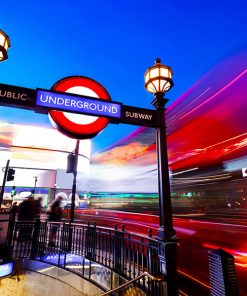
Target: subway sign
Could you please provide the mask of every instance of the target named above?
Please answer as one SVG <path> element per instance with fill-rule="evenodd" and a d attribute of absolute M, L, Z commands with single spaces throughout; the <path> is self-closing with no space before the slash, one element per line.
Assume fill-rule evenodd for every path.
<path fill-rule="evenodd" d="M 156 112 L 157 111 L 153 110 L 123 105 L 122 103 L 110 101 L 111 100 L 74 94 L 58 90 L 33 89 L 26 88 L 4 84 L 0 84 L 0 105 L 5 106 L 26 109 L 33 110 L 38 113 L 43 113 L 48 114 L 50 111 L 55 110 L 66 112 L 89 115 L 90 116 L 97 116 L 103 118 L 109 118 L 111 123 L 120 123 L 151 127 L 157 127 Z"/>
<path fill-rule="evenodd" d="M 141 126 L 156 127 L 156 112 L 152 110 L 123 105 L 120 103 L 80 95 L 80 96 L 69 93 L 55 92 L 41 89 L 37 89 L 36 94 L 36 106 L 39 107 L 36 112 L 47 113 L 49 109 L 51 110 L 57 110 L 89 115 L 112 118 L 113 119 L 112 123 L 123 123 L 137 125 Z"/>
<path fill-rule="evenodd" d="M 28 109 L 33 109 L 33 108 L 35 104 L 36 91 L 33 89 L 25 88 L 17 86 L 13 86 L 5 84 L 0 84 L 0 105 L 13 107 L 17 108 Z"/>
<path fill-rule="evenodd" d="M 103 117 L 117 118 L 121 118 L 121 108 L 122 104 L 110 101 L 102 100 L 97 98 L 97 99 L 92 98 L 85 96 L 81 96 L 75 95 L 68 93 L 64 93 L 49 91 L 41 89 L 36 89 L 36 106 L 41 107 L 45 107 L 45 110 L 49 109 L 52 110 L 59 110 L 68 112 L 79 113 Z"/>
<path fill-rule="evenodd" d="M 131 106 L 123 105 L 122 108 L 121 123 L 131 124 L 135 125 L 151 127 L 156 127 L 157 122 L 156 118 L 156 112 L 153 110 L 146 109 L 133 107 Z"/>

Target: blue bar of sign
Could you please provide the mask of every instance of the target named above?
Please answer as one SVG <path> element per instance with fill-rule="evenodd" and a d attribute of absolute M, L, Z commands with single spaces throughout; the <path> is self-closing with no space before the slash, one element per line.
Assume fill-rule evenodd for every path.
<path fill-rule="evenodd" d="M 97 99 L 80 96 L 81 97 L 64 93 L 57 93 L 44 90 L 37 89 L 36 94 L 36 106 L 45 107 L 52 109 L 85 114 L 103 116 L 117 118 L 121 118 L 121 104 L 108 101 L 100 99 L 98 101 Z"/>
<path fill-rule="evenodd" d="M 5 264 L 1 264 L 0 267 L 0 278 L 8 275 L 12 274 L 13 272 L 14 263 L 13 262 L 9 262 Z"/>

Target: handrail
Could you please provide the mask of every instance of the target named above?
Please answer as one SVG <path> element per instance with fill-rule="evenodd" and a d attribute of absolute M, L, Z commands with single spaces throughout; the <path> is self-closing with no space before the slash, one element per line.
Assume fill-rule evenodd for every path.
<path fill-rule="evenodd" d="M 6 244 L 9 248 L 10 256 L 16 259 L 32 259 L 52 264 L 72 271 L 85 278 L 104 289 L 109 289 L 109 283 L 97 283 L 97 280 L 91 278 L 91 268 L 88 274 L 85 271 L 85 266 L 90 265 L 94 262 L 121 276 L 126 281 L 131 280 L 122 287 L 129 286 L 124 289 L 138 289 L 141 291 L 147 291 L 150 295 L 161 294 L 164 288 L 159 277 L 166 277 L 161 271 L 159 255 L 159 241 L 151 236 L 139 236 L 138 234 L 126 232 L 123 228 L 120 230 L 96 226 L 97 225 L 84 224 L 55 222 L 56 226 L 50 221 L 43 221 L 37 220 L 34 222 L 15 221 L 13 218 L 12 224 L 12 228 Z M 75 271 L 68 261 L 68 256 L 72 256 L 71 260 L 77 262 L 83 267 Z M 110 289 L 116 286 L 110 278 Z M 144 280 L 143 276 L 150 276 Z M 138 281 L 133 285 L 134 281 Z M 56 230 L 53 234 L 54 229 Z"/>
<path fill-rule="evenodd" d="M 133 283 L 137 281 L 146 276 L 152 280 L 155 281 L 160 282 L 164 281 L 164 279 L 156 277 L 155 277 L 151 275 L 147 272 L 145 272 L 140 275 L 129 281 L 123 284 L 118 287 L 104 293 L 99 296 L 106 296 L 111 294 L 112 293 L 116 292 L 125 287 L 129 286 Z"/>

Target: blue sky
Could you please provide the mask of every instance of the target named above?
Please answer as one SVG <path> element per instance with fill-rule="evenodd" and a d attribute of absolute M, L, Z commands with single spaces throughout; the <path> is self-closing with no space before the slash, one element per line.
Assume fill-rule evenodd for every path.
<path fill-rule="evenodd" d="M 38 87 L 48 89 L 56 82 L 65 76 L 78 75 L 90 77 L 102 84 L 109 92 L 113 101 L 119 101 L 126 105 L 151 109 L 152 95 L 147 93 L 144 87 L 143 76 L 146 69 L 152 65 L 156 57 L 160 57 L 164 64 L 171 66 L 173 70 L 174 87 L 167 95 L 170 103 L 176 99 L 204 74 L 222 60 L 240 50 L 247 48 L 247 20 L 246 16 L 247 6 L 247 1 L 243 0 L 228 1 L 204 0 L 183 1 L 179 0 L 164 1 L 150 0 L 48 0 L 1 0 L 1 8 L 0 29 L 4 30 L 10 37 L 12 47 L 9 51 L 9 59 L 0 64 L 0 83 L 32 88 Z M 51 127 L 47 115 L 39 115 L 33 112 L 1 107 L 0 120 Z M 111 144 L 132 131 L 138 127 L 123 124 L 117 125 L 110 124 L 100 135 L 93 139 L 93 150 L 97 151 Z"/>

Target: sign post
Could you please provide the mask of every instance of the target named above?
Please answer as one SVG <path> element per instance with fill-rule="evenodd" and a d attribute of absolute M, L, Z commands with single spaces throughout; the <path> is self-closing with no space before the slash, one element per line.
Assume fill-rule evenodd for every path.
<path fill-rule="evenodd" d="M 33 110 L 35 105 L 36 91 L 33 89 L 25 88 L 17 86 L 13 86 L 5 84 L 0 84 L 0 105 L 11 107 Z"/>

